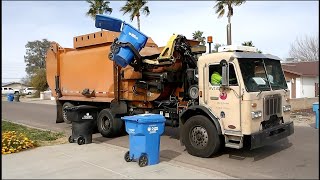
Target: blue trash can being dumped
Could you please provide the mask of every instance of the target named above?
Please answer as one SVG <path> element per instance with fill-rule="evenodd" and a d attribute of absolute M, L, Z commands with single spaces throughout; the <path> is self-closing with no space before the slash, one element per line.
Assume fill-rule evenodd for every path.
<path fill-rule="evenodd" d="M 98 15 L 96 16 L 96 20 L 95 27 L 105 29 L 110 31 L 121 32 L 118 38 L 116 38 L 114 42 L 111 46 L 111 53 L 109 54 L 109 58 L 114 61 L 118 65 L 122 67 L 126 67 L 128 65 L 133 61 L 135 52 L 139 52 L 145 45 L 148 39 L 148 37 L 141 32 L 130 25 L 116 18 L 114 18 L 102 15 Z"/>
<path fill-rule="evenodd" d="M 147 41 L 148 37 L 130 25 L 125 23 L 124 23 L 122 31 L 119 36 L 118 41 L 124 43 L 131 43 L 135 49 L 139 52 L 145 45 Z M 113 55 L 113 59 L 116 63 L 122 67 L 125 67 L 131 63 L 134 58 L 134 54 L 130 48 L 128 47 L 119 47 L 121 48 L 117 51 L 119 52 L 115 51 Z"/>
<path fill-rule="evenodd" d="M 98 28 L 105 29 L 110 31 L 119 32 L 121 31 L 121 28 L 123 21 L 119 19 L 103 15 L 96 15 L 96 19 L 95 26 Z"/>
<path fill-rule="evenodd" d="M 149 165 L 159 164 L 160 155 L 159 150 L 160 152 L 160 136 L 163 134 L 165 126 L 165 120 L 164 116 L 157 114 L 140 114 L 142 115 L 126 116 L 121 118 L 124 120 L 127 133 L 129 134 L 129 150 L 124 157 L 127 162 L 134 161 L 138 161 L 139 166 L 142 167 Z"/>

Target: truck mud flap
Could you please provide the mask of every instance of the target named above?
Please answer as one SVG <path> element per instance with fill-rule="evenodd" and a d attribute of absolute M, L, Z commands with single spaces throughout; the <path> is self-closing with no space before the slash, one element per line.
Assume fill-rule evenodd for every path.
<path fill-rule="evenodd" d="M 57 100 L 56 101 L 56 114 L 57 112 L 56 117 L 56 123 L 63 123 L 64 122 L 62 114 L 62 105 L 61 101 Z"/>

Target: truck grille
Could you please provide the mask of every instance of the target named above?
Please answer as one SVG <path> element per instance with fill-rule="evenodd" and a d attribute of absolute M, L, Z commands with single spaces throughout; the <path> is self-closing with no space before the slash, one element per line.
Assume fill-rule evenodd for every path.
<path fill-rule="evenodd" d="M 266 96 L 264 99 L 264 120 L 269 120 L 271 115 L 278 115 L 278 118 L 281 114 L 281 95 L 278 94 L 274 95 Z"/>

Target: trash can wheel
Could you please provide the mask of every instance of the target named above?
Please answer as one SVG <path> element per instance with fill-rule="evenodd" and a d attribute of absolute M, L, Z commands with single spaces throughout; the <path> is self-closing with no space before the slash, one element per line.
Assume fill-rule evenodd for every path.
<path fill-rule="evenodd" d="M 72 136 L 68 136 L 70 137 L 68 139 L 69 143 L 73 143 L 74 142 L 74 138 L 73 140 Z"/>
<path fill-rule="evenodd" d="M 146 154 L 142 154 L 139 158 L 138 163 L 140 167 L 143 167 L 148 165 L 148 158 Z"/>
<path fill-rule="evenodd" d="M 130 154 L 128 150 L 125 154 L 124 158 L 126 162 L 131 162 L 133 160 L 130 158 Z"/>
<path fill-rule="evenodd" d="M 84 137 L 80 136 L 77 138 L 77 142 L 79 146 L 80 145 L 85 144 L 85 140 Z"/>

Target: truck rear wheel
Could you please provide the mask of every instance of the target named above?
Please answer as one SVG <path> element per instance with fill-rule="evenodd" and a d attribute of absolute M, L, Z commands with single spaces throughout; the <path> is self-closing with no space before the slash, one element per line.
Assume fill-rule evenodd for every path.
<path fill-rule="evenodd" d="M 62 116 L 65 123 L 70 124 L 73 122 L 70 120 L 68 120 L 67 115 L 65 109 L 65 108 L 70 107 L 74 107 L 74 105 L 69 102 L 65 102 L 63 105 L 62 110 Z"/>
<path fill-rule="evenodd" d="M 193 116 L 187 120 L 184 126 L 184 130 L 183 139 L 188 153 L 194 156 L 206 158 L 211 156 L 217 152 L 219 152 L 218 151 L 220 147 L 220 139 L 215 126 L 208 118 L 202 115 L 195 115 L 197 116 Z"/>
<path fill-rule="evenodd" d="M 123 121 L 119 118 L 115 117 L 109 109 L 103 109 L 99 114 L 97 120 L 97 124 L 98 130 L 101 134 L 102 136 L 107 137 L 113 137 L 118 135 L 123 132 L 122 131 Z"/>

